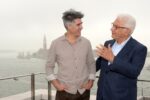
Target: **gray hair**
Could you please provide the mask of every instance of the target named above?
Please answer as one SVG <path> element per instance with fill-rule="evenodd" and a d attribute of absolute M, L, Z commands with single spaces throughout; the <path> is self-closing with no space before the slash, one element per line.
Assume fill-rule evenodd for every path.
<path fill-rule="evenodd" d="M 130 29 L 131 29 L 131 33 L 129 34 L 132 34 L 134 30 L 136 25 L 136 21 L 134 17 L 128 14 L 119 14 L 117 18 L 118 18 L 124 21 L 125 23 L 124 22 L 124 27 L 126 27 Z"/>
<path fill-rule="evenodd" d="M 66 29 L 68 24 L 73 22 L 75 19 L 80 18 L 80 19 L 84 17 L 84 16 L 81 12 L 77 11 L 76 11 L 73 9 L 69 9 L 69 10 L 64 12 L 62 17 L 65 28 L 66 26 Z"/>

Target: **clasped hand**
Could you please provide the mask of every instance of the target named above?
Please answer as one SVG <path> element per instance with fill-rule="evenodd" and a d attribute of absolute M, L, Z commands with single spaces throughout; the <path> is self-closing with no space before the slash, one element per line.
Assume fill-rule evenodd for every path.
<path fill-rule="evenodd" d="M 114 54 L 113 54 L 111 46 L 110 48 L 110 43 L 108 46 L 109 47 L 106 47 L 102 45 L 100 45 L 96 46 L 97 50 L 96 48 L 96 54 L 101 57 L 109 61 L 109 62 L 113 62 L 114 58 Z"/>

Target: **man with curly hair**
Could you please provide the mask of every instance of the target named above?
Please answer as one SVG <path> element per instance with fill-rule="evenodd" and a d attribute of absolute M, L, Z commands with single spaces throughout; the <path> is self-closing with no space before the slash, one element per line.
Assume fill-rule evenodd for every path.
<path fill-rule="evenodd" d="M 51 46 L 48 53 L 48 59 L 46 65 L 46 72 L 48 81 L 52 81 L 51 82 L 56 89 L 57 90 L 56 95 L 56 99 L 54 100 L 89 100 L 90 96 L 90 89 L 92 88 L 95 77 L 96 70 L 94 57 L 93 56 L 91 45 L 89 40 L 81 36 L 82 24 L 83 23 L 81 19 L 82 19 L 84 15 L 81 12 L 71 9 L 63 13 L 63 17 L 62 17 L 64 25 L 66 29 L 66 33 L 62 36 L 54 40 L 51 44 Z M 54 73 L 55 62 L 58 66 L 58 71 L 56 75 Z"/>

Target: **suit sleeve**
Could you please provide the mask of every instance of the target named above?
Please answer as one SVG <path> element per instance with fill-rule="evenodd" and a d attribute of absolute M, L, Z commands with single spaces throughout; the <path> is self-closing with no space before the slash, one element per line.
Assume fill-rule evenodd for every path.
<path fill-rule="evenodd" d="M 113 63 L 110 67 L 110 70 L 116 72 L 120 73 L 121 74 L 130 78 L 137 78 L 141 71 L 144 65 L 147 53 L 147 48 L 145 46 L 141 46 L 136 48 L 135 49 L 135 50 L 132 56 L 130 61 L 128 60 L 123 60 L 122 58 L 116 57 L 115 58 Z"/>
<path fill-rule="evenodd" d="M 100 70 L 101 68 L 101 57 L 99 57 L 98 59 L 97 57 L 96 64 L 96 72 Z"/>

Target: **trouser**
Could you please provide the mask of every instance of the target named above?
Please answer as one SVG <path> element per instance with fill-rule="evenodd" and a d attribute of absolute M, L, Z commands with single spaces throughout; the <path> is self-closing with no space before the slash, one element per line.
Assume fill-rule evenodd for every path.
<path fill-rule="evenodd" d="M 78 92 L 75 94 L 71 94 L 65 91 L 57 91 L 55 100 L 89 100 L 90 98 L 90 90 L 86 90 L 83 94 L 81 94 Z"/>

